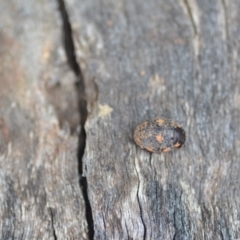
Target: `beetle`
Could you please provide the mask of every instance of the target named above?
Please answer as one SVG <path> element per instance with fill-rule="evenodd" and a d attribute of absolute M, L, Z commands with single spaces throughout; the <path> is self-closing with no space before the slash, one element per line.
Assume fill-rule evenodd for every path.
<path fill-rule="evenodd" d="M 184 129 L 177 123 L 169 119 L 163 118 L 159 118 L 151 120 L 142 122 L 136 128 L 133 135 L 134 140 L 137 145 L 141 148 L 150 152 L 160 153 L 161 152 L 168 152 L 172 150 L 177 148 L 181 148 L 185 142 L 186 136 Z"/>

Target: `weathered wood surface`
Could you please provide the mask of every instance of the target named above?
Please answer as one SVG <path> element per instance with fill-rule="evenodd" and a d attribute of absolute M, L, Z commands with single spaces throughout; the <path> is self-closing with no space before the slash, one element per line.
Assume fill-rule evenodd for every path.
<path fill-rule="evenodd" d="M 77 128 L 80 122 L 77 96 L 74 85 L 75 77 L 67 62 L 62 43 L 61 29 L 62 21 L 56 1 L 0 1 L 0 197 L 0 239 L 82 239 L 86 238 L 107 239 L 240 239 L 240 182 L 239 178 L 240 142 L 240 82 L 239 78 L 240 22 L 240 3 L 236 0 L 179 0 L 121 1 L 65 0 L 72 28 L 77 59 L 84 76 L 88 115 L 85 127 L 87 137 L 82 169 L 87 182 L 88 198 L 90 204 L 87 208 L 87 219 L 85 219 L 85 208 L 88 203 L 83 197 L 79 182 L 77 151 Z M 171 118 L 181 123 L 187 134 L 186 146 L 178 151 L 165 154 L 151 154 L 140 149 L 133 143 L 133 130 L 139 122 L 159 116 Z M 91 222 L 91 215 L 93 219 L 93 228 L 88 226 Z"/>
<path fill-rule="evenodd" d="M 75 129 L 79 124 L 77 97 L 74 84 L 76 78 L 68 66 L 62 42 L 62 22 L 56 0 L 47 1 L 0 1 L 0 207 L 0 240 L 15 239 L 87 239 L 87 223 L 85 219 L 85 204 L 83 200 L 79 183 L 77 152 L 78 146 L 78 136 Z"/>
<path fill-rule="evenodd" d="M 209 1 L 205 0 L 133 1 L 84 0 L 82 1 L 66 0 L 68 10 L 73 29 L 80 64 L 84 65 L 85 80 L 86 84 L 96 82 L 98 99 L 89 102 L 89 115 L 85 126 L 87 135 L 84 159 L 84 173 L 87 177 L 89 201 L 91 205 L 94 225 L 95 239 L 240 239 L 240 182 L 239 178 L 240 164 L 240 146 L 239 119 L 240 115 L 239 74 L 240 1 L 219 0 Z M 181 123 L 188 135 L 184 149 L 168 154 L 150 154 L 136 147 L 132 139 L 133 130 L 139 122 L 159 116 L 168 117 Z"/>

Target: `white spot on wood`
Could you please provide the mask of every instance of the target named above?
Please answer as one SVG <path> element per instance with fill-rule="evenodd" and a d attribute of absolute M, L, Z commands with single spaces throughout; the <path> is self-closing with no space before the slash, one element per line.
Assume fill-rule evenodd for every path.
<path fill-rule="evenodd" d="M 99 111 L 98 116 L 99 117 L 104 118 L 108 116 L 112 113 L 113 109 L 113 107 L 112 109 L 109 105 L 105 104 L 101 105 L 102 104 L 98 104 Z"/>

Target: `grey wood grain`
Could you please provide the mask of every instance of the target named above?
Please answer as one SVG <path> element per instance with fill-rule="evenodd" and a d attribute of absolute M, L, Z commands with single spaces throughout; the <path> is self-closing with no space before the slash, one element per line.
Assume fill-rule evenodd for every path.
<path fill-rule="evenodd" d="M 78 139 L 77 128 L 80 123 L 75 85 L 75 76 L 68 66 L 62 39 L 62 22 L 56 1 L 13 1 L 0 1 L 0 207 L 0 239 L 87 239 L 87 223 L 85 217 L 85 205 L 79 184 L 78 163 L 77 155 L 78 147 Z"/>
<path fill-rule="evenodd" d="M 78 62 L 83 72 L 85 88 L 76 93 L 74 71 L 68 65 L 62 41 L 62 21 L 57 1 L 14 1 L 0 1 L 0 220 L 0 239 L 90 239 L 93 233 L 96 239 L 240 239 L 239 209 L 240 205 L 239 173 L 240 145 L 240 108 L 239 56 L 240 42 L 240 3 L 236 0 L 179 0 L 121 1 L 65 0 L 71 23 Z M 134 144 L 132 133 L 139 122 L 156 117 L 167 117 L 181 123 L 187 134 L 185 148 L 166 154 L 151 154 L 140 149 Z M 80 116 L 78 106 L 78 98 L 87 100 L 88 116 L 84 127 L 87 135 L 83 166 L 79 166 L 77 157 Z M 83 175 L 86 179 L 90 209 L 83 197 L 79 182 L 79 168 L 83 168 Z M 90 225 L 89 214 L 93 219 L 93 231 Z"/>
<path fill-rule="evenodd" d="M 74 0 L 65 0 L 74 32 L 77 57 L 84 73 L 87 93 L 89 115 L 85 125 L 87 135 L 84 159 L 84 171 L 88 184 L 88 194 L 93 216 L 95 239 L 240 239 L 239 215 L 240 205 L 239 173 L 240 169 L 239 132 L 240 103 L 239 90 L 240 86 L 239 77 L 239 16 L 240 6 L 239 1 L 215 0 L 144 1 Z M 139 122 L 156 117 L 167 117 L 181 123 L 187 134 L 186 146 L 178 151 L 165 154 L 151 154 L 140 149 L 133 143 L 133 130 Z"/>

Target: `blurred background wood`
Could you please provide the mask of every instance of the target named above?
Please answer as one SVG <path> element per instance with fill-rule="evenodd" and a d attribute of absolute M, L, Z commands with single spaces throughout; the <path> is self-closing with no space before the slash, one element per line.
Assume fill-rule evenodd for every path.
<path fill-rule="evenodd" d="M 56 1 L 40 1 L 30 4 L 26 1 L 1 3 L 0 29 L 0 106 L 0 159 L 1 229 L 2 239 L 83 239 L 93 235 L 97 239 L 240 239 L 240 182 L 239 178 L 240 164 L 240 108 L 239 55 L 240 45 L 240 2 L 224 0 L 179 0 L 122 1 L 64 0 L 72 28 L 77 60 L 84 76 L 88 115 L 85 125 L 86 135 L 86 145 L 82 169 L 87 182 L 89 206 L 87 216 L 92 215 L 93 229 L 87 225 L 92 224 L 85 217 L 86 199 L 83 199 L 79 181 L 77 150 L 79 115 L 77 104 L 78 97 L 74 87 L 75 75 L 68 65 L 62 43 L 61 28 L 62 21 Z M 182 124 L 187 134 L 185 148 L 166 154 L 151 154 L 140 149 L 134 144 L 132 136 L 134 129 L 139 122 L 160 116 L 170 118 Z"/>
<path fill-rule="evenodd" d="M 87 239 L 87 223 L 85 219 L 85 205 L 79 185 L 77 150 L 78 146 L 78 135 L 76 131 L 79 124 L 79 117 L 77 101 L 77 94 L 75 90 L 75 76 L 68 65 L 62 42 L 62 22 L 56 1 L 25 1 L 0 1 L 0 8 L 0 133 L 0 239 Z"/>

